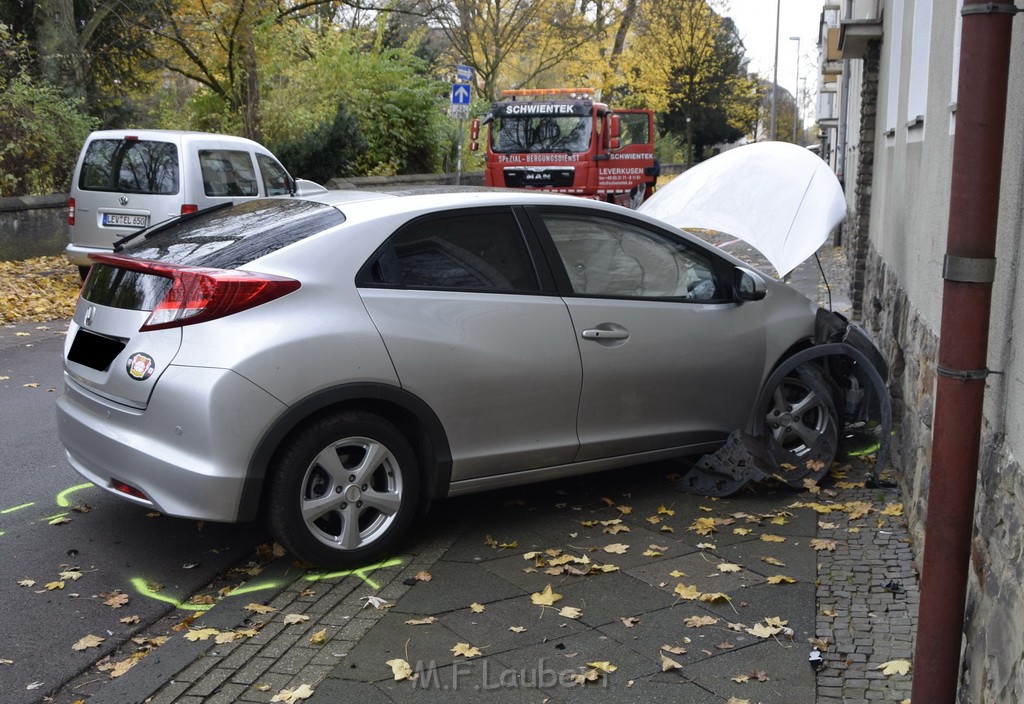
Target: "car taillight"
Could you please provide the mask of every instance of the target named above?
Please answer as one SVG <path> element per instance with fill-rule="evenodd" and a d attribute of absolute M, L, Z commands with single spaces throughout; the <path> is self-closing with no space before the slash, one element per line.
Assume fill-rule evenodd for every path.
<path fill-rule="evenodd" d="M 69 198 L 68 205 L 68 225 L 75 225 L 75 198 Z"/>
<path fill-rule="evenodd" d="M 119 268 L 170 279 L 172 284 L 139 331 L 149 331 L 194 324 L 228 316 L 263 304 L 288 294 L 300 287 L 300 282 L 289 278 L 243 271 L 193 267 L 131 258 L 113 254 L 91 254 L 90 259 Z"/>
<path fill-rule="evenodd" d="M 199 208 L 197 204 L 182 204 L 180 210 L 180 215 L 184 215 L 197 212 Z"/>

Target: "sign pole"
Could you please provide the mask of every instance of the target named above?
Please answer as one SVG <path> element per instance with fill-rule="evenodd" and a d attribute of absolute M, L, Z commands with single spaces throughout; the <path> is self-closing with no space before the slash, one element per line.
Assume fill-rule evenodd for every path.
<path fill-rule="evenodd" d="M 460 117 L 458 121 L 457 155 L 457 167 L 455 185 L 461 185 L 462 155 L 463 129 L 463 124 L 464 120 Z"/>

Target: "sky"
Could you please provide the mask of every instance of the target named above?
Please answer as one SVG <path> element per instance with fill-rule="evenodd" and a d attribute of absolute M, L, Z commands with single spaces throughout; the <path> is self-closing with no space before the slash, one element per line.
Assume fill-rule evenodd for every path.
<path fill-rule="evenodd" d="M 788 37 L 799 36 L 801 95 L 805 120 L 811 117 L 817 84 L 818 58 L 818 36 L 819 22 L 824 0 L 722 0 L 723 14 L 734 20 L 750 61 L 749 70 L 771 81 L 775 54 L 775 33 L 777 10 L 779 18 L 778 66 L 778 84 L 792 94 L 797 84 L 797 43 Z M 804 88 L 811 93 L 809 99 L 803 100 Z"/>

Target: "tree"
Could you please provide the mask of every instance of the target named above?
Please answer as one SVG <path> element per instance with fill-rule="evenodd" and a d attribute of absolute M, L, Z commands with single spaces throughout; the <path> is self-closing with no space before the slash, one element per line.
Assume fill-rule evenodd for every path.
<path fill-rule="evenodd" d="M 28 45 L 24 38 L 12 36 L 6 26 L 0 24 L 0 54 L 5 60 L 0 71 L 0 151 L 0 195 L 7 196 L 66 192 L 79 149 L 90 131 L 95 128 L 95 120 L 81 113 L 81 100 L 66 97 L 56 88 L 42 81 L 35 81 L 27 71 Z"/>
<path fill-rule="evenodd" d="M 706 0 L 664 0 L 648 7 L 648 12 L 636 21 L 636 32 L 627 56 L 627 74 L 635 92 L 643 95 L 651 106 L 664 112 L 663 129 L 685 135 L 691 154 L 701 155 L 707 147 L 720 142 L 735 141 L 745 133 L 742 123 L 742 105 L 750 99 L 754 86 L 746 71 L 747 61 L 732 21 L 719 15 Z M 659 51 L 650 51 L 655 45 Z"/>
<path fill-rule="evenodd" d="M 602 37 L 605 29 L 580 12 L 576 0 L 452 0 L 437 7 L 432 17 L 448 38 L 457 59 L 475 69 L 477 87 L 481 96 L 488 101 L 496 99 L 500 87 L 518 88 L 531 85 L 548 71 L 560 67 L 584 47 Z"/>

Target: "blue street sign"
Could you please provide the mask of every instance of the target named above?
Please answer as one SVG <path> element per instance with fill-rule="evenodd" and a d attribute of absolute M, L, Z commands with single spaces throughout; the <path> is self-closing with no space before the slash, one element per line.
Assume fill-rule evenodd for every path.
<path fill-rule="evenodd" d="M 469 85 L 464 83 L 456 83 L 452 85 L 451 102 L 454 105 L 469 105 L 471 101 L 471 89 Z"/>
<path fill-rule="evenodd" d="M 457 65 L 456 70 L 456 80 L 463 83 L 469 83 L 473 81 L 475 73 L 474 69 L 472 67 L 463 65 Z"/>

